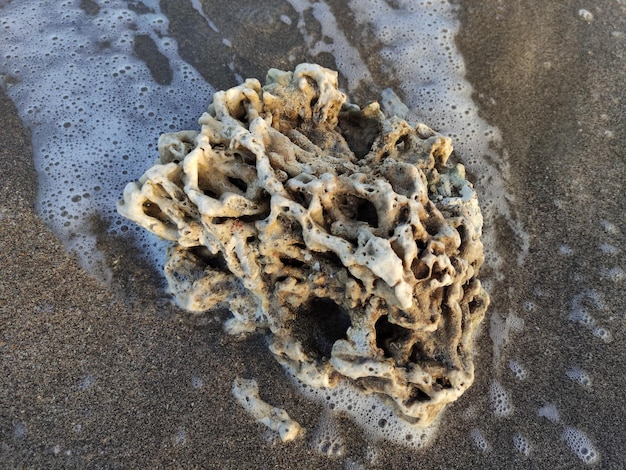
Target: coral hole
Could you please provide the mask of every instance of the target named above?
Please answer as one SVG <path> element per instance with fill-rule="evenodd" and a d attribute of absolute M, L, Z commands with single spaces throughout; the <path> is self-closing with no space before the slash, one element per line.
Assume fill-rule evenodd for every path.
<path fill-rule="evenodd" d="M 373 203 L 366 199 L 350 194 L 341 194 L 337 196 L 336 201 L 337 205 L 341 211 L 347 218 L 358 221 L 365 222 L 373 227 L 378 227 L 378 216 L 376 208 Z"/>
<path fill-rule="evenodd" d="M 412 334 L 411 330 L 389 322 L 387 315 L 382 315 L 375 324 L 376 336 L 376 343 L 377 347 L 383 350 L 385 357 L 400 357 L 407 341 L 411 338 Z"/>
<path fill-rule="evenodd" d="M 341 112 L 338 126 L 341 133 L 349 147 L 358 159 L 365 157 L 371 150 L 374 142 L 380 131 L 380 123 L 376 117 L 366 117 L 360 112 Z"/>
<path fill-rule="evenodd" d="M 247 187 L 248 187 L 247 183 L 241 179 L 233 177 L 228 177 L 229 182 L 234 186 L 244 193 L 247 191 Z"/>
<path fill-rule="evenodd" d="M 279 257 L 280 262 L 285 266 L 289 266 L 297 268 L 302 268 L 306 265 L 305 264 L 304 262 L 297 259 L 286 256 L 283 256 Z"/>
<path fill-rule="evenodd" d="M 158 204 L 150 201 L 144 202 L 142 207 L 143 211 L 147 216 L 158 219 L 164 221 L 166 220 L 166 216 L 162 213 L 161 209 Z"/>
<path fill-rule="evenodd" d="M 313 298 L 302 311 L 299 312 L 298 316 L 295 320 L 293 330 L 295 338 L 299 340 L 306 352 L 321 358 L 330 358 L 334 343 L 338 340 L 347 338 L 347 331 L 351 324 L 350 316 L 347 311 L 332 300 L 328 298 Z"/>
<path fill-rule="evenodd" d="M 431 397 L 426 393 L 418 387 L 413 387 L 413 388 L 409 397 L 404 403 L 405 406 L 410 406 L 416 403 L 422 403 L 430 401 Z"/>
<path fill-rule="evenodd" d="M 408 140 L 408 136 L 405 135 L 401 137 L 395 142 L 395 147 L 398 152 L 402 153 L 410 149 L 410 146 Z"/>
<path fill-rule="evenodd" d="M 205 246 L 197 246 L 188 248 L 189 253 L 196 257 L 199 266 L 201 266 L 203 270 L 208 267 L 214 270 L 230 273 L 227 262 L 224 257 L 223 253 L 219 252 L 213 255 Z"/>
<path fill-rule="evenodd" d="M 421 280 L 426 279 L 430 276 L 431 272 L 431 268 L 422 260 L 416 257 L 412 262 L 411 266 L 411 270 L 417 280 Z"/>

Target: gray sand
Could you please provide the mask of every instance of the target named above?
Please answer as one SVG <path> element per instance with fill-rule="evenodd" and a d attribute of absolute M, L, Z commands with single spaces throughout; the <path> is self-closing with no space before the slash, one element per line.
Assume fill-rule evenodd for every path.
<path fill-rule="evenodd" d="M 508 296 L 494 291 L 491 312 L 514 312 L 526 321 L 523 334 L 513 334 L 505 355 L 526 364 L 530 376 L 521 382 L 504 367 L 497 378 L 509 392 L 516 410 L 508 419 L 489 416 L 488 389 L 494 374 L 488 318 L 478 342 L 476 384 L 444 414 L 438 437 L 428 449 L 417 453 L 386 445 L 380 446 L 377 468 L 574 468 L 582 464 L 560 438 L 565 424 L 585 431 L 601 454 L 600 468 L 626 468 L 626 333 L 624 280 L 610 276 L 610 267 L 625 266 L 626 245 L 626 101 L 626 15 L 622 3 L 606 0 L 591 3 L 595 21 L 587 23 L 576 14 L 581 5 L 553 1 L 542 5 L 526 0 L 507 6 L 496 0 L 480 2 L 461 2 L 462 29 L 457 41 L 484 117 L 502 130 L 504 146 L 510 155 L 513 206 L 531 236 L 531 251 L 522 268 L 516 265 L 513 247 L 505 271 Z M 285 445 L 269 442 L 261 426 L 252 422 L 230 395 L 231 382 L 238 375 L 257 378 L 263 398 L 286 409 L 303 425 L 313 427 L 320 409 L 296 394 L 258 336 L 240 343 L 222 334 L 222 316 L 193 320 L 166 301 L 157 275 L 139 261 L 131 249 L 113 239 L 101 240 L 115 274 L 111 286 L 105 288 L 82 270 L 33 210 L 37 177 L 32 165 L 29 132 L 22 127 L 11 103 L 3 94 L 0 100 L 0 153 L 4 170 L 0 174 L 0 465 L 5 468 L 346 468 L 346 459 L 328 460 L 313 451 L 305 439 Z M 309 59 L 333 67 L 332 57 L 306 57 L 298 40 L 279 39 L 271 29 L 262 32 L 263 41 L 242 46 L 236 66 L 242 75 L 263 77 L 267 66 L 291 68 L 285 57 L 294 53 L 296 63 Z M 605 307 L 594 312 L 595 320 L 611 330 L 614 342 L 605 345 L 586 328 L 566 320 L 573 297 L 592 290 L 601 296 Z M 171 12 L 165 4 L 172 31 L 191 56 L 211 35 L 182 38 L 190 30 L 185 10 Z M 221 61 L 217 47 L 197 67 L 218 89 L 234 85 L 231 75 L 210 65 Z M 364 442 L 361 432 L 346 420 L 342 426 L 351 456 L 360 461 Z M 587 371 L 594 381 L 587 390 L 577 385 L 564 374 L 575 364 Z M 513 433 L 521 432 L 534 446 L 526 459 L 511 446 Z M 560 425 L 537 416 L 538 408 L 553 402 L 562 416 Z M 469 436 L 473 427 L 480 427 L 490 444 L 489 452 L 480 453 Z M 374 46 L 359 46 L 373 74 L 379 77 Z M 213 15 L 225 25 L 234 23 L 216 1 Z M 513 238 L 503 223 L 500 235 L 504 244 Z M 620 249 L 615 255 L 599 248 L 604 242 Z M 467 418 L 468 409 L 480 410 L 474 418 Z M 272 8 L 285 7 L 277 0 Z"/>

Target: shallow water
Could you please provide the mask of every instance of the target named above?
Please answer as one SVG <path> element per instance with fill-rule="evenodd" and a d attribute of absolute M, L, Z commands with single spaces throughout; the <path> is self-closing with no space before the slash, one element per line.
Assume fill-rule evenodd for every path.
<path fill-rule="evenodd" d="M 0 67 L 5 91 L 15 104 L 22 122 L 31 129 L 34 161 L 39 180 L 37 212 L 89 270 L 118 289 L 106 238 L 138 245 L 154 267 L 159 265 L 163 246 L 118 216 L 114 206 L 127 182 L 138 178 L 156 157 L 156 140 L 161 132 L 194 128 L 215 90 L 230 87 L 249 77 L 262 78 L 269 66 L 289 70 L 302 61 L 314 61 L 339 71 L 341 86 L 356 103 L 378 98 L 384 88 L 391 87 L 408 106 L 410 120 L 421 121 L 452 137 L 458 159 L 466 165 L 476 185 L 485 215 L 486 267 L 483 275 L 494 301 L 481 335 L 477 359 L 477 381 L 473 388 L 443 416 L 440 436 L 453 435 L 455 444 L 437 439 L 432 447 L 449 454 L 443 461 L 454 462 L 454 452 L 479 465 L 498 467 L 502 462 L 521 467 L 572 466 L 594 459 L 610 469 L 626 462 L 622 375 L 625 366 L 624 223 L 624 105 L 620 98 L 619 57 L 625 57 L 623 7 L 606 1 L 588 15 L 576 8 L 549 6 L 547 17 L 537 17 L 527 9 L 493 3 L 493 9 L 437 2 L 311 2 L 303 0 L 260 2 L 139 2 L 86 0 L 62 2 L 0 2 Z M 351 448 L 347 455 L 354 465 L 377 466 L 389 461 L 407 465 L 411 450 L 397 456 Z M 531 18 L 538 30 L 532 35 L 524 25 Z M 190 432 L 178 430 L 176 435 L 185 440 Z M 283 406 L 298 409 L 297 399 Z M 315 419 L 302 425 L 315 428 Z M 271 368 L 269 378 L 281 375 Z M 92 379 L 79 382 L 91 388 Z M 279 386 L 289 387 L 287 378 Z"/>

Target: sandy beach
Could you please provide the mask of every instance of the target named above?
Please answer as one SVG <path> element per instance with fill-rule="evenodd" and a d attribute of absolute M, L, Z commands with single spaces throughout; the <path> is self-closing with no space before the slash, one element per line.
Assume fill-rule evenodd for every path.
<path fill-rule="evenodd" d="M 346 418 L 339 422 L 347 453 L 332 460 L 315 451 L 306 437 L 284 445 L 251 419 L 232 397 L 231 386 L 236 376 L 256 378 L 263 398 L 283 408 L 312 434 L 322 409 L 296 392 L 258 334 L 240 342 L 222 332 L 227 313 L 196 318 L 175 307 L 165 293 L 162 278 L 123 237 L 108 236 L 102 228 L 97 246 L 104 254 L 113 279 L 106 285 L 89 275 L 35 211 L 38 177 L 33 164 L 30 131 L 23 125 L 5 89 L 0 95 L 0 154 L 3 166 L 0 184 L 0 468 L 218 468 L 222 469 L 485 468 L 563 469 L 585 467 L 563 436 L 579 431 L 589 438 L 598 457 L 592 468 L 626 469 L 626 193 L 626 6 L 622 1 L 572 2 L 486 2 L 459 1 L 460 31 L 456 39 L 481 117 L 500 130 L 510 176 L 506 182 L 512 209 L 529 236 L 529 252 L 520 265 L 515 235 L 503 219 L 496 230 L 504 258 L 502 276 L 476 343 L 476 383 L 456 402 L 445 410 L 436 439 L 424 450 L 412 451 L 382 442 L 369 445 L 360 429 Z M 294 14 L 290 3 L 274 0 L 263 11 L 253 2 L 205 2 L 205 12 L 237 48 L 234 60 L 228 47 L 217 44 L 219 37 L 188 3 L 160 2 L 169 20 L 169 34 L 178 41 L 180 55 L 218 90 L 234 86 L 238 76 L 262 78 L 270 66 L 287 70 L 306 60 L 336 69 L 333 56 L 325 52 L 312 56 L 293 21 L 286 30 L 273 27 L 272 18 Z M 360 43 L 344 3 L 327 1 L 335 17 L 365 61 L 374 83 L 384 88 L 387 78 L 376 41 Z M 523 319 L 521 328 L 512 327 L 495 365 L 490 333 L 493 317 Z M 514 411 L 501 418 L 491 412 L 494 383 L 506 390 Z M 355 102 L 376 98 L 365 84 L 350 95 Z M 168 79 L 167 73 L 155 62 L 151 68 L 155 81 Z M 558 409 L 558 421 L 541 415 L 549 404 Z M 515 447 L 519 436 L 530 444 L 528 456 Z M 580 309 L 590 314 L 586 323 L 571 316 Z M 486 450 L 477 446 L 477 431 L 486 441 Z M 348 88 L 348 78 L 340 75 L 340 86 Z M 487 264 L 483 277 L 495 276 Z M 610 333 L 603 341 L 599 327 Z"/>

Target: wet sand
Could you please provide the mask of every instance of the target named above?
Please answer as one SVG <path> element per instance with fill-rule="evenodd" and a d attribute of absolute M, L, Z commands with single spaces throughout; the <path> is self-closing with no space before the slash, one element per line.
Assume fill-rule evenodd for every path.
<path fill-rule="evenodd" d="M 484 118 L 501 129 L 511 168 L 510 187 L 517 200 L 512 205 L 531 236 L 531 250 L 523 266 L 517 266 L 512 245 L 505 275 L 508 292 L 493 292 L 492 313 L 513 311 L 525 320 L 524 332 L 513 335 L 504 357 L 520 359 L 530 371 L 527 379 L 518 382 L 506 367 L 493 368 L 487 318 L 478 341 L 475 385 L 445 413 L 439 434 L 430 447 L 418 453 L 382 444 L 375 468 L 574 468 L 582 464 L 560 438 L 565 424 L 585 431 L 601 454 L 600 468 L 626 467 L 626 390 L 623 379 L 626 368 L 626 280 L 610 273 L 612 267 L 625 267 L 626 189 L 626 17 L 623 5 L 603 0 L 587 7 L 595 17 L 590 23 L 578 16 L 579 3 L 564 6 L 551 1 L 539 8 L 529 0 L 507 6 L 491 1 L 461 3 L 462 29 L 457 41 Z M 328 460 L 313 451 L 305 439 L 285 445 L 268 441 L 261 425 L 254 424 L 230 395 L 231 382 L 238 375 L 257 378 L 263 398 L 286 409 L 300 423 L 312 429 L 321 410 L 296 394 L 258 336 L 239 342 L 222 334 L 221 317 L 193 319 L 167 302 L 158 276 L 138 260 L 132 249 L 115 239 L 102 239 L 114 276 L 111 287 L 99 284 L 78 265 L 33 210 L 37 177 L 32 165 L 28 131 L 23 128 L 10 101 L 3 95 L 0 100 L 0 149 L 3 166 L 0 189 L 0 460 L 5 468 L 346 468 L 349 457 L 361 462 L 365 442 L 359 430 L 347 421 L 341 425 L 348 444 L 347 459 Z M 253 44 L 239 53 L 241 75 L 262 77 L 267 66 L 291 68 L 284 55 L 293 53 L 295 63 L 310 59 L 332 67 L 332 57 L 307 57 L 297 42 L 282 41 L 274 48 Z M 573 298 L 589 290 L 599 293 L 605 306 L 594 311 L 595 321 L 610 328 L 614 340 L 606 345 L 584 327 L 566 320 Z M 490 417 L 489 386 L 495 375 L 510 393 L 515 410 L 509 418 Z M 212 68 L 210 56 L 197 67 L 219 89 L 236 84 L 228 71 Z M 593 376 L 592 388 L 581 388 L 564 374 L 574 363 Z M 515 431 L 524 434 L 534 446 L 528 459 L 517 453 L 510 442 Z M 562 416 L 559 425 L 537 416 L 538 407 L 554 402 Z M 489 451 L 481 454 L 470 437 L 470 430 L 478 425 L 490 443 Z M 175 37 L 186 24 L 184 13 L 165 9 Z M 500 235 L 504 246 L 513 239 L 503 223 Z M 367 65 L 376 72 L 375 45 Z M 598 249 L 602 243 L 618 248 L 617 254 Z M 271 43 L 272 30 L 259 32 Z"/>

